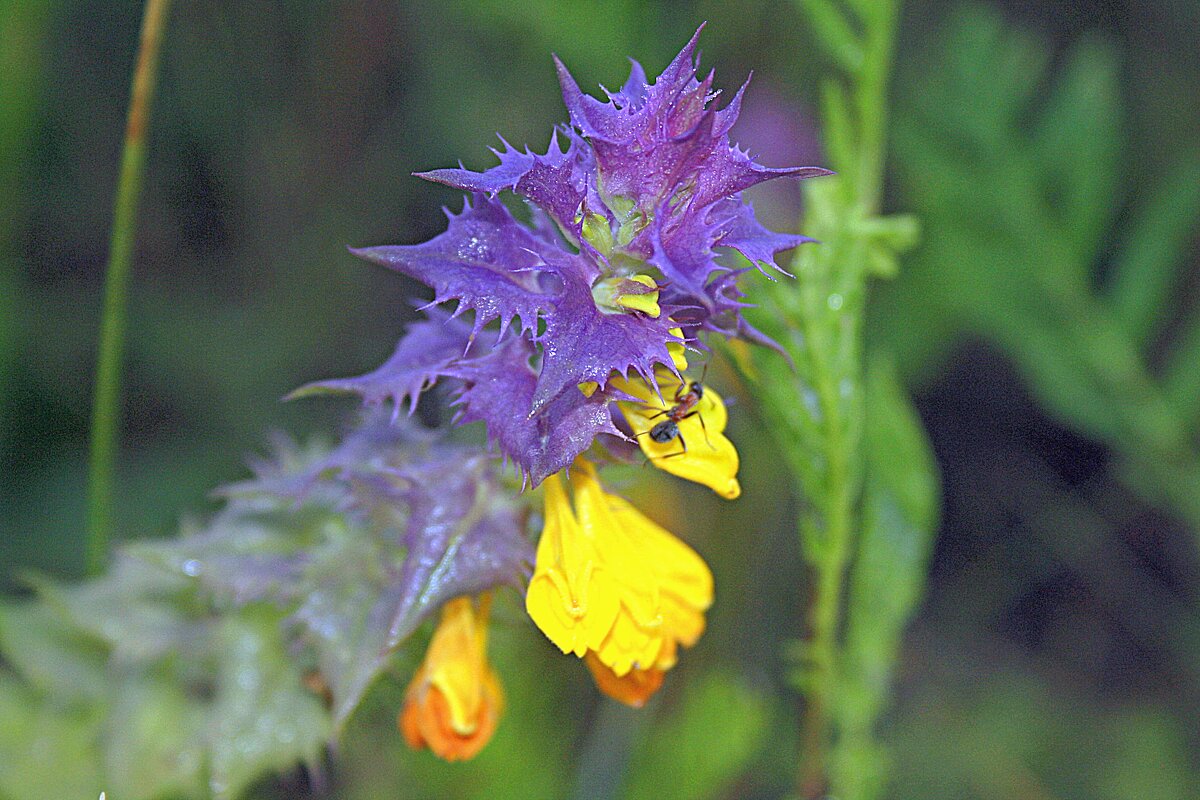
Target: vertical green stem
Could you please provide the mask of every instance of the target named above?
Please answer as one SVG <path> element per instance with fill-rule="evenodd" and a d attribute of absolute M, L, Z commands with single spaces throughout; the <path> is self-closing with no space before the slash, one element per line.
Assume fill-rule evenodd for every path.
<path fill-rule="evenodd" d="M 807 346 L 807 375 L 816 391 L 820 409 L 819 440 L 825 464 L 821 497 L 800 525 L 802 544 L 815 575 L 814 592 L 809 610 L 807 700 L 801 735 L 801 757 L 798 789 L 802 799 L 815 800 L 838 788 L 830 770 L 837 734 L 834 708 L 838 689 L 839 630 L 844 611 L 845 581 L 858 523 L 862 473 L 863 381 L 862 305 L 865 296 L 867 244 L 854 225 L 878 214 L 882 188 L 886 133 L 886 100 L 897 11 L 892 1 L 867 5 L 862 69 L 849 80 L 854 136 L 853 162 L 833 166 L 844 175 L 836 191 L 840 214 L 818 214 L 814 222 L 828 224 L 828 230 L 813 232 L 827 250 L 813 253 L 800 277 L 810 301 L 803 304 Z"/>
<path fill-rule="evenodd" d="M 817 800 L 831 794 L 851 798 L 852 787 L 839 785 L 842 672 L 841 630 L 845 616 L 846 584 L 860 526 L 864 473 L 865 381 L 862 318 L 871 258 L 880 246 L 870 232 L 878 223 L 886 147 L 887 95 L 899 1 L 850 0 L 838 5 L 800 0 L 812 15 L 845 14 L 847 22 L 839 31 L 861 31 L 849 51 L 861 53 L 861 59 L 844 59 L 845 75 L 826 84 L 822 105 L 828 149 L 838 176 L 806 183 L 804 232 L 821 243 L 800 249 L 794 262 L 796 283 L 779 282 L 768 288 L 756 323 L 781 341 L 796 365 L 793 374 L 768 365 L 759 384 L 764 411 L 806 504 L 798 522 L 803 554 L 813 576 L 799 676 L 805 700 L 800 739 L 798 791 L 802 800 Z"/>
<path fill-rule="evenodd" d="M 126 302 L 138 204 L 140 196 L 145 155 L 145 138 L 155 84 L 162 35 L 169 0 L 147 0 L 144 9 L 138 55 L 132 82 L 131 96 L 117 188 L 106 275 L 96 372 L 91 434 L 86 562 L 89 574 L 99 573 L 105 565 L 114 522 L 114 478 L 120 411 L 120 375 L 126 324 Z"/>

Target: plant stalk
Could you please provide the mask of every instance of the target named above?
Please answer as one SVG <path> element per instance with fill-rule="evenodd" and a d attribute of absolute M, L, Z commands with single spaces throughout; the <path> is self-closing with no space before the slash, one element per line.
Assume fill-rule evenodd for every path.
<path fill-rule="evenodd" d="M 835 191 L 819 199 L 817 186 L 808 193 L 814 226 L 824 223 L 828 230 L 811 230 L 824 252 L 802 251 L 797 273 L 801 286 L 806 370 L 820 404 L 820 446 L 825 465 L 821 497 L 809 497 L 814 505 L 798 520 L 802 547 L 815 579 L 808 614 L 806 702 L 801 728 L 798 791 L 802 800 L 818 800 L 838 791 L 834 753 L 837 746 L 837 702 L 840 650 L 839 633 L 844 613 L 845 584 L 859 520 L 862 469 L 863 381 L 862 307 L 867 277 L 867 244 L 854 224 L 879 214 L 886 146 L 887 94 L 899 2 L 882 2 L 862 6 L 864 18 L 863 62 L 860 70 L 847 81 L 854 128 L 853 160 L 832 165 L 840 174 Z M 821 214 L 821 203 L 835 203 L 836 214 Z M 840 299 L 836 307 L 829 302 L 836 294 Z M 826 107 L 826 118 L 836 110 Z"/>
<path fill-rule="evenodd" d="M 106 564 L 114 523 L 114 480 L 120 418 L 121 371 L 126 325 L 126 308 L 136 220 L 144 170 L 146 133 L 155 86 L 160 49 L 169 0 L 147 0 L 144 6 L 138 53 L 132 81 L 131 96 L 117 186 L 106 274 L 97 360 L 91 430 L 86 553 L 86 567 L 89 574 L 100 573 Z"/>

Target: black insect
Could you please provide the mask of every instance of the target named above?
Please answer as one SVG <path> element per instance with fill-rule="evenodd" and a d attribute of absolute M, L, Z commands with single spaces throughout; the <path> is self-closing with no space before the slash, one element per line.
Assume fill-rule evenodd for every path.
<path fill-rule="evenodd" d="M 676 439 L 680 440 L 682 451 L 664 457 L 680 456 L 688 452 L 687 444 L 679 429 L 679 422 L 697 415 L 707 441 L 707 432 L 703 417 L 697 407 L 704 393 L 704 386 L 699 380 L 679 385 L 674 396 L 674 405 L 657 413 L 650 418 L 665 416 L 665 419 L 655 424 L 647 433 L 654 442 L 664 444 Z"/>

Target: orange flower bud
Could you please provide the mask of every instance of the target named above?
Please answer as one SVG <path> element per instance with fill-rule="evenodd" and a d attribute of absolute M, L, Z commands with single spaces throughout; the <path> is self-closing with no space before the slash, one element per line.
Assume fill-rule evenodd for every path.
<path fill-rule="evenodd" d="M 599 689 L 610 697 L 634 708 L 641 708 L 653 694 L 661 687 L 665 674 L 663 670 L 657 668 L 639 669 L 632 669 L 620 677 L 603 663 L 595 652 L 589 651 L 584 659 Z"/>
<path fill-rule="evenodd" d="M 433 636 L 423 662 L 409 685 L 398 723 L 405 740 L 414 749 L 428 748 L 437 756 L 448 761 L 471 759 L 488 743 L 495 730 L 503 709 L 503 694 L 498 678 L 486 659 L 487 619 L 490 604 L 485 597 L 477 611 L 469 598 L 461 597 L 450 601 L 444 606 L 440 623 Z"/>

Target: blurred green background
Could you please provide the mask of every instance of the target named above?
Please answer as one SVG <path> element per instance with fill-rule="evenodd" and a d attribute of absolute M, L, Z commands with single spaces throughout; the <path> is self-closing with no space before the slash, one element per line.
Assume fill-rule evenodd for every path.
<path fill-rule="evenodd" d="M 1200 3 L 1189 0 L 1007 3 L 913 2 L 905 6 L 893 89 L 889 209 L 917 214 L 925 234 L 894 280 L 874 285 L 867 341 L 894 354 L 933 442 L 945 488 L 927 596 L 904 644 L 895 700 L 882 735 L 893 751 L 893 798 L 1172 799 L 1194 797 L 1200 777 Z M 175 3 L 170 14 L 154 111 L 131 298 L 119 498 L 119 528 L 124 538 L 170 536 L 183 518 L 212 512 L 212 487 L 244 476 L 243 458 L 264 449 L 267 431 L 332 432 L 348 419 L 352 401 L 278 402 L 302 381 L 371 369 L 387 356 L 411 310 L 412 283 L 349 257 L 344 245 L 418 242 L 439 232 L 456 194 L 409 173 L 456 163 L 489 167 L 494 134 L 541 149 L 564 114 L 549 53 L 557 52 L 586 89 L 622 83 L 632 54 L 654 75 L 704 19 L 703 64 L 730 93 L 752 68 L 756 74 L 735 136 L 771 166 L 821 162 L 815 91 L 826 68 L 798 9 L 784 2 L 429 2 L 240 0 L 235 3 Z M 385 681 L 358 714 L 332 767 L 316 780 L 299 771 L 259 786 L 259 797 L 781 797 L 793 776 L 797 701 L 786 685 L 782 643 L 797 636 L 805 590 L 792 524 L 795 506 L 749 397 L 739 397 L 731 426 L 744 460 L 744 499 L 724 506 L 701 489 L 642 474 L 630 489 L 711 561 L 718 584 L 710 631 L 650 708 L 636 713 L 599 700 L 578 663 L 554 656 L 509 596 L 500 610 L 494 646 L 511 705 L 495 741 L 476 763 L 451 767 L 406 750 L 393 726 L 403 681 Z M 0 0 L 0 590 L 21 596 L 30 570 L 68 579 L 82 574 L 87 428 L 102 273 L 141 4 L 130 2 Z M 786 184 L 756 194 L 762 216 L 781 229 L 798 225 L 799 189 Z"/>

